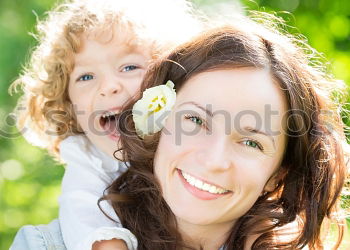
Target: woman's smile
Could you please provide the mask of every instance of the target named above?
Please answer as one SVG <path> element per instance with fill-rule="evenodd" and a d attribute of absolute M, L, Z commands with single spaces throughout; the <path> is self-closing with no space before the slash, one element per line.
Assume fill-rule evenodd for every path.
<path fill-rule="evenodd" d="M 177 168 L 177 172 L 184 186 L 191 194 L 200 199 L 205 200 L 210 200 L 219 198 L 227 195 L 232 194 L 232 191 L 222 188 L 216 185 L 211 184 L 208 182 L 197 178 Z"/>

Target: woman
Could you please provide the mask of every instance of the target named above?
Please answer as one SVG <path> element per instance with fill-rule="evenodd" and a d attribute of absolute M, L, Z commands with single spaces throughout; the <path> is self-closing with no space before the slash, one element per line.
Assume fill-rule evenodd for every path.
<path fill-rule="evenodd" d="M 130 163 L 129 170 L 112 184 L 105 199 L 110 200 L 123 225 L 136 235 L 139 243 L 138 249 L 298 249 L 307 247 L 320 250 L 324 245 L 321 226 L 335 215 L 338 200 L 346 173 L 342 144 L 344 140 L 342 123 L 326 88 L 334 90 L 337 82 L 324 73 L 320 67 L 313 67 L 307 55 L 307 46 L 278 32 L 276 28 L 267 28 L 248 19 L 234 24 L 213 29 L 175 50 L 166 58 L 155 65 L 145 77 L 143 89 L 147 89 L 141 101 L 129 103 L 119 121 L 124 158 Z M 171 84 L 157 88 L 169 80 L 174 83 L 177 95 L 176 102 L 164 88 L 173 89 Z M 339 245 L 344 230 L 338 221 L 338 237 L 335 247 Z"/>

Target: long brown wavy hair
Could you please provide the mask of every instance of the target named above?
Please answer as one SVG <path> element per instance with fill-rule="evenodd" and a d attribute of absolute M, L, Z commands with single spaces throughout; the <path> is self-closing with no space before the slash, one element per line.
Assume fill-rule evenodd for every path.
<path fill-rule="evenodd" d="M 268 69 L 283 92 L 289 106 L 287 125 L 288 142 L 281 167 L 279 182 L 272 192 L 267 192 L 260 196 L 251 209 L 235 223 L 224 245 L 228 249 L 243 249 L 246 245 L 248 236 L 258 235 L 250 249 L 301 249 L 306 246 L 312 249 L 322 249 L 324 245 L 322 232 L 326 221 L 333 221 L 338 210 L 338 202 L 346 173 L 345 155 L 343 147 L 345 139 L 342 124 L 337 107 L 331 99 L 338 84 L 315 59 L 316 53 L 298 38 L 283 34 L 275 27 L 268 27 L 250 19 L 244 19 L 241 25 L 237 23 L 216 27 L 207 31 L 191 41 L 175 49 L 170 55 L 154 64 L 143 81 L 143 89 L 162 84 L 171 79 L 175 84 L 176 91 L 180 91 L 188 79 L 199 73 L 213 70 L 243 67 Z M 131 115 L 131 110 L 135 101 L 130 101 L 119 118 L 119 126 L 124 160 L 129 162 L 129 169 L 112 183 L 103 199 L 110 200 L 124 227 L 134 233 L 139 243 L 139 249 L 166 250 L 187 248 L 178 230 L 175 217 L 163 198 L 161 189 L 153 171 L 153 161 L 161 133 L 142 139 L 137 137 Z M 287 240 L 282 240 L 280 229 L 294 222 L 298 222 L 296 234 Z M 335 247 L 339 246 L 343 233 L 343 225 L 336 220 L 338 236 Z"/>

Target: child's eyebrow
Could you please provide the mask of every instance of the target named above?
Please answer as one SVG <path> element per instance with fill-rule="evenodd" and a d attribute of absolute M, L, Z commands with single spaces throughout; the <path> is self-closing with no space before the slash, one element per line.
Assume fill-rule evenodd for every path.
<path fill-rule="evenodd" d="M 130 47 L 129 46 L 127 50 L 120 51 L 116 51 L 115 56 L 118 58 L 127 57 L 125 56 L 133 55 L 137 55 L 142 54 L 141 49 L 139 52 L 136 48 L 138 47 L 134 46 L 134 48 Z M 81 58 L 75 60 L 75 67 L 79 66 L 84 67 L 82 66 L 89 65 L 95 63 L 95 61 L 91 59 Z"/>
<path fill-rule="evenodd" d="M 123 52 L 127 54 L 135 52 L 137 52 L 139 48 L 139 51 L 141 51 L 141 46 L 132 41 L 131 41 L 129 42 L 124 43 L 124 47 L 126 48 Z"/>
<path fill-rule="evenodd" d="M 93 63 L 92 60 L 84 59 L 80 59 L 82 60 L 76 60 L 74 64 L 75 68 L 78 66 L 79 68 L 79 66 L 82 67 L 90 64 Z"/>

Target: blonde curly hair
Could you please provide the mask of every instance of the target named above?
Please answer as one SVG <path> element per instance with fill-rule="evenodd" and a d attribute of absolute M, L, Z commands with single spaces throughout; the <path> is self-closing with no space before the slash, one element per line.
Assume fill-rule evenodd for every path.
<path fill-rule="evenodd" d="M 18 103 L 16 110 L 18 127 L 26 139 L 32 144 L 46 148 L 53 155 L 58 156 L 58 144 L 69 135 L 83 133 L 78 124 L 68 93 L 68 86 L 70 74 L 74 68 L 74 55 L 80 51 L 82 34 L 94 32 L 110 32 L 111 36 L 118 35 L 118 32 L 127 33 L 129 38 L 133 45 L 150 48 L 152 58 L 157 58 L 201 30 L 202 22 L 200 16 L 194 12 L 187 0 L 152 0 L 148 1 L 138 0 L 123 1 L 119 0 L 67 0 L 57 5 L 53 10 L 47 13 L 45 19 L 38 22 L 36 38 L 39 44 L 33 49 L 29 61 L 24 68 L 20 76 L 10 87 L 12 91 L 17 91 L 17 86 L 22 88 L 23 94 Z"/>

